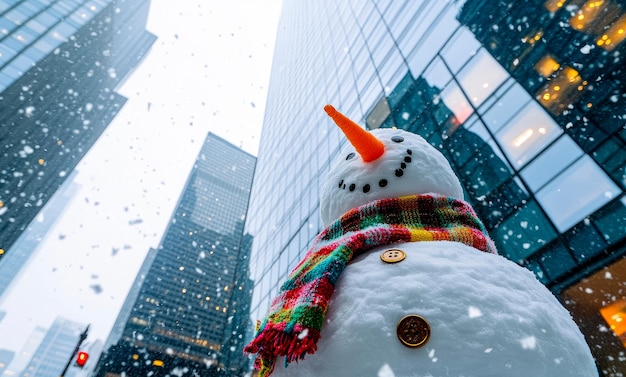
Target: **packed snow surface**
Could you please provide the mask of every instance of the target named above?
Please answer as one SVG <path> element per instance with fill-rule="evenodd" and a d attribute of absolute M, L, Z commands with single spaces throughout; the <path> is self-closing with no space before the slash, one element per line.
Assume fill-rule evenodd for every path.
<path fill-rule="evenodd" d="M 341 275 L 329 307 L 317 352 L 285 368 L 280 359 L 272 376 L 327 377 L 373 377 L 440 377 L 444 376 L 507 377 L 589 377 L 598 375 L 592 356 L 582 334 L 567 312 L 550 292 L 526 269 L 500 256 L 481 252 L 463 244 L 446 241 L 434 241 L 397 244 L 392 246 L 406 251 L 406 259 L 392 265 L 380 260 L 380 254 L 391 246 L 377 248 L 354 259 Z M 416 314 L 425 318 L 431 326 L 431 338 L 422 348 L 408 348 L 401 343 L 396 334 L 396 327 L 400 319 L 409 314 Z"/>

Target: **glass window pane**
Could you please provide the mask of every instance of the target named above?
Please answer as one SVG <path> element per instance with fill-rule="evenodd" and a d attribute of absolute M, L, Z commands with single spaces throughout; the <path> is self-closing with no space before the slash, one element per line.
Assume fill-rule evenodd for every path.
<path fill-rule="evenodd" d="M 575 163 L 537 193 L 536 197 L 559 230 L 563 232 L 581 220 L 586 216 L 599 208 L 618 195 L 621 191 L 606 175 L 588 155 L 584 155 L 580 160 Z"/>
<path fill-rule="evenodd" d="M 563 135 L 562 137 L 530 164 L 521 171 L 521 174 L 531 190 L 536 191 L 553 177 L 581 155 L 584 153 L 577 144 L 567 135 Z"/>
<path fill-rule="evenodd" d="M 424 77 L 430 86 L 440 89 L 445 87 L 448 82 L 452 79 L 452 76 L 441 59 L 436 57 L 428 67 L 424 73 L 423 77 Z"/>
<path fill-rule="evenodd" d="M 516 83 L 483 115 L 483 119 L 490 130 L 496 132 L 520 109 L 528 103 L 531 99 L 530 95 L 518 84 Z"/>
<path fill-rule="evenodd" d="M 518 114 L 515 117 L 507 126 L 498 132 L 496 136 L 499 141 L 504 151 L 510 159 L 513 166 L 518 168 L 522 166 L 539 152 L 550 142 L 561 134 L 562 130 L 546 112 L 535 102 L 530 102 L 528 107 Z"/>
<path fill-rule="evenodd" d="M 486 98 L 490 95 L 509 77 L 508 74 L 492 56 L 482 48 L 475 57 L 459 72 L 458 79 L 462 87 L 467 94 L 472 104 L 476 107 L 480 106 Z"/>
<path fill-rule="evenodd" d="M 466 121 L 472 114 L 474 110 L 459 87 L 455 82 L 451 82 L 441 93 L 441 98 L 447 107 L 453 112 L 457 119 L 458 123 L 462 123 Z"/>
<path fill-rule="evenodd" d="M 442 51 L 442 56 L 452 71 L 452 72 L 456 73 L 470 57 L 472 57 L 480 47 L 480 43 L 476 39 L 472 33 L 465 27 L 461 27 L 452 39 Z"/>
<path fill-rule="evenodd" d="M 537 205 L 534 201 L 530 201 L 513 215 L 499 226 L 495 232 L 496 238 L 500 248 L 499 253 L 515 261 L 523 260 L 545 245 L 556 237 L 556 233 Z"/>

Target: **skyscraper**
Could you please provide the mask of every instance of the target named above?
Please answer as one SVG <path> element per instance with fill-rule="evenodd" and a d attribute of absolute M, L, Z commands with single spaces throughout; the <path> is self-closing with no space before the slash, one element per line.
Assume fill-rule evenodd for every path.
<path fill-rule="evenodd" d="M 145 30 L 150 1 L 96 0 L 55 0 L 15 1 L 0 1 L 0 139 L 2 143 L 0 154 L 0 257 L 9 252 L 12 245 L 102 133 L 127 100 L 114 91 L 139 63 L 156 38 Z"/>
<path fill-rule="evenodd" d="M 573 313 L 590 344 L 602 373 L 607 376 L 624 373 L 623 363 L 616 361 L 625 356 L 622 318 L 626 317 L 626 296 L 620 282 L 625 281 L 624 258 L 626 254 L 626 177 L 625 173 L 626 143 L 623 70 L 625 6 L 618 1 L 578 1 L 492 2 L 473 0 L 453 2 L 429 1 L 296 2 L 284 1 L 246 230 L 254 237 L 251 256 L 251 278 L 255 283 L 251 319 L 261 319 L 287 273 L 297 264 L 321 228 L 319 216 L 319 189 L 345 140 L 321 108 L 328 103 L 368 128 L 399 127 L 420 134 L 445 154 L 464 186 L 465 197 L 479 213 L 502 254 L 533 271 Z"/>
<path fill-rule="evenodd" d="M 196 372 L 239 375 L 241 369 L 247 366 L 242 356 L 243 336 L 237 336 L 248 328 L 250 289 L 247 267 L 250 239 L 242 234 L 256 158 L 215 135 L 210 133 L 204 143 L 162 240 L 151 261 L 145 264 L 147 272 L 142 281 L 136 281 L 138 292 L 134 286 L 123 308 L 133 308 L 117 319 L 124 322 L 120 338 L 116 345 L 108 349 L 99 364 L 97 375 L 102 377 L 108 372 L 144 373 L 156 368 L 185 367 Z M 129 370 L 135 360 L 141 360 L 136 369 Z M 239 350 L 236 356 L 231 353 Z"/>
<path fill-rule="evenodd" d="M 21 372 L 20 377 L 58 377 L 61 373 L 69 360 L 78 342 L 81 333 L 85 330 L 86 326 L 60 317 L 58 317 L 47 332 L 41 343 L 23 371 Z"/>
<path fill-rule="evenodd" d="M 6 368 L 2 374 L 2 376 L 18 376 L 21 371 L 23 371 L 31 360 L 36 351 L 46 335 L 48 330 L 45 328 L 37 326 L 28 337 L 20 350 L 15 355 L 11 363 Z"/>
<path fill-rule="evenodd" d="M 20 235 L 11 248 L 11 252 L 6 254 L 0 261 L 0 302 L 2 302 L 3 298 L 12 287 L 11 283 L 19 276 L 22 270 L 36 253 L 42 240 L 64 211 L 75 195 L 80 186 L 73 179 L 77 172 L 76 170 L 68 176 L 66 181 L 62 183 L 58 190 L 54 195 L 56 200 L 49 201 L 41 210 L 34 219 Z"/>

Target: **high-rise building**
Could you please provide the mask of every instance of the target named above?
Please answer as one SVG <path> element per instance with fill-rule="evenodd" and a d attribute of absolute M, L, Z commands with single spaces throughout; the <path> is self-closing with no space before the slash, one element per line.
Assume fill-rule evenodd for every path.
<path fill-rule="evenodd" d="M 21 373 L 19 377 L 58 377 L 61 373 L 69 360 L 80 338 L 81 333 L 85 330 L 86 325 L 58 317 L 47 332 L 31 359 Z"/>
<path fill-rule="evenodd" d="M 588 341 L 603 376 L 624 374 L 626 298 L 623 288 L 626 260 L 626 151 L 624 67 L 626 6 L 620 1 L 576 1 L 491 2 L 479 0 L 455 1 L 328 1 L 304 3 L 286 0 L 283 4 L 268 95 L 266 111 L 246 230 L 254 239 L 251 255 L 251 277 L 255 285 L 250 318 L 262 319 L 275 293 L 322 228 L 319 216 L 319 190 L 328 171 L 346 141 L 322 109 L 327 102 L 367 128 L 396 127 L 418 133 L 444 153 L 463 184 L 466 199 L 483 219 L 501 254 L 532 270 L 573 314 Z"/>
<path fill-rule="evenodd" d="M 145 30 L 150 0 L 129 1 L 115 0 L 13 0 L 0 2 L 0 259 L 10 248 L 99 137 L 127 100 L 115 91 L 142 59 L 156 38 Z"/>
<path fill-rule="evenodd" d="M 10 284 L 19 276 L 21 272 L 38 250 L 41 242 L 48 232 L 60 217 L 74 197 L 80 187 L 73 179 L 77 172 L 75 169 L 68 177 L 66 181 L 62 183 L 57 192 L 53 196 L 54 200 L 50 200 L 40 211 L 35 218 L 27 227 L 13 244 L 10 250 L 0 261 L 0 303 L 13 285 Z"/>
<path fill-rule="evenodd" d="M 19 352 L 14 357 L 11 363 L 9 364 L 1 375 L 2 377 L 14 376 L 12 377 L 18 376 L 21 371 L 25 369 L 28 364 L 46 335 L 48 329 L 38 326 L 37 326 L 28 337 Z"/>
<path fill-rule="evenodd" d="M 2 373 L 8 366 L 13 359 L 15 355 L 15 352 L 10 350 L 0 349 L 0 376 Z"/>
<path fill-rule="evenodd" d="M 161 368 L 186 367 L 199 373 L 222 375 L 241 375 L 241 370 L 249 368 L 241 350 L 249 323 L 250 285 L 247 269 L 250 240 L 243 232 L 256 158 L 210 132 L 204 143 L 160 244 L 145 266 L 147 273 L 136 281 L 118 319 L 123 325 L 116 345 L 108 348 L 99 363 L 96 375 L 105 377 L 106 373 L 146 373 Z"/>

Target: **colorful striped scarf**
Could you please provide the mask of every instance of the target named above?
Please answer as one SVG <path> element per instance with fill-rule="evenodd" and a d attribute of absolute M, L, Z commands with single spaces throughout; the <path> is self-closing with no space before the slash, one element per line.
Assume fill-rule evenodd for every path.
<path fill-rule="evenodd" d="M 453 198 L 432 194 L 378 200 L 348 211 L 338 220 L 323 230 L 316 238 L 304 258 L 290 274 L 270 308 L 269 313 L 258 329 L 256 336 L 245 348 L 245 352 L 258 354 L 255 364 L 262 377 L 272 374 L 277 357 L 285 355 L 287 363 L 303 359 L 305 355 L 314 353 L 331 296 L 340 275 L 352 258 L 378 246 L 406 242 L 431 241 L 453 241 L 460 242 L 485 252 L 496 253 L 495 248 L 482 223 L 468 203 Z"/>

